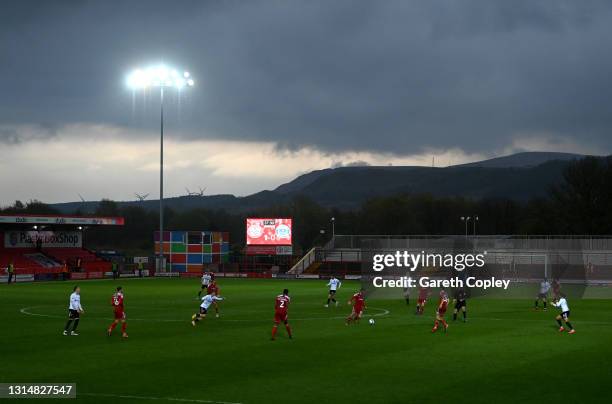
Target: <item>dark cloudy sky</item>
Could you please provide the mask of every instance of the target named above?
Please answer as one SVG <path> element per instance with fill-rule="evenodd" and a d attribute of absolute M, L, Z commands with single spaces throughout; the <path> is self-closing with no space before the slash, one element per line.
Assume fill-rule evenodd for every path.
<path fill-rule="evenodd" d="M 75 199 L 80 192 L 88 199 L 131 199 L 134 192 L 154 194 L 157 188 L 158 98 L 155 93 L 133 93 L 125 87 L 125 75 L 133 68 L 162 62 L 192 72 L 197 86 L 167 99 L 167 177 L 169 195 L 184 194 L 184 188 L 207 187 L 207 193 L 234 193 L 240 195 L 274 187 L 306 171 L 359 161 L 371 164 L 430 164 L 433 155 L 438 165 L 448 165 L 525 150 L 543 150 L 609 154 L 612 148 L 612 1 L 515 0 L 450 1 L 246 1 L 13 1 L 7 0 L 0 15 L 0 204 L 36 198 L 51 202 Z"/>

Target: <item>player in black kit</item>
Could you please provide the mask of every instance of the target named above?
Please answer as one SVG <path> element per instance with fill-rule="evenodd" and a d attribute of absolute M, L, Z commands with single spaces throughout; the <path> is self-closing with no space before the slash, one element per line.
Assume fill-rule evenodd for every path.
<path fill-rule="evenodd" d="M 454 299 L 454 303 L 453 320 L 457 320 L 457 314 L 461 309 L 463 316 L 463 321 L 466 322 L 467 318 L 466 305 L 467 297 L 467 293 L 464 288 L 460 288 L 455 291 Z"/>

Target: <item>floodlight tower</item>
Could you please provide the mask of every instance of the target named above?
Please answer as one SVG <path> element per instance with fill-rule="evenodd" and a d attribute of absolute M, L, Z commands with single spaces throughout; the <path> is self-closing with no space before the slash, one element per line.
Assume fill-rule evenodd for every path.
<path fill-rule="evenodd" d="M 461 216 L 461 222 L 462 220 L 465 224 L 465 237 L 467 241 L 468 235 L 468 224 L 471 218 L 470 216 Z"/>
<path fill-rule="evenodd" d="M 160 170 L 159 223 L 159 244 L 160 248 L 159 255 L 159 270 L 165 271 L 163 248 L 163 181 L 164 149 L 164 90 L 173 88 L 179 91 L 186 87 L 192 87 L 195 83 L 189 72 L 183 70 L 182 74 L 175 69 L 170 68 L 162 64 L 142 69 L 137 69 L 128 75 L 127 80 L 127 84 L 133 91 L 140 90 L 144 90 L 148 88 L 159 88 L 160 92 Z"/>

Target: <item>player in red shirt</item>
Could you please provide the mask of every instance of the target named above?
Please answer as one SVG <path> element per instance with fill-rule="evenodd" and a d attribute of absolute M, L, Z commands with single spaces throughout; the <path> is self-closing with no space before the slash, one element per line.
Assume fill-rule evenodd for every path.
<path fill-rule="evenodd" d="M 218 295 L 219 289 L 219 288 L 215 281 L 213 280 L 211 280 L 211 282 L 207 288 L 207 294 L 215 294 L 216 291 Z"/>
<path fill-rule="evenodd" d="M 126 332 L 127 323 L 126 322 L 126 315 L 124 309 L 124 297 L 121 285 L 116 290 L 111 299 L 111 304 L 113 308 L 114 314 L 114 320 L 107 330 L 109 338 L 112 334 L 112 332 L 119 322 L 123 323 L 121 329 L 123 338 L 127 338 L 128 336 Z"/>
<path fill-rule="evenodd" d="M 211 282 L 207 289 L 207 294 L 220 296 L 219 288 L 214 279 L 214 276 L 212 272 L 210 272 L 211 278 Z M 216 318 L 219 318 L 219 307 L 216 301 L 213 301 L 213 305 L 215 309 L 215 314 Z"/>
<path fill-rule="evenodd" d="M 421 287 L 419 290 L 418 300 L 417 302 L 415 315 L 422 315 L 424 311 L 424 307 L 426 303 L 427 299 L 429 295 L 429 289 L 425 287 Z"/>
<path fill-rule="evenodd" d="M 559 299 L 561 295 L 561 286 L 558 279 L 556 278 L 552 280 L 553 297 L 553 301 L 555 301 Z"/>
<path fill-rule="evenodd" d="M 362 315 L 363 311 L 366 307 L 365 302 L 365 289 L 362 289 L 353 295 L 349 301 L 348 304 L 353 306 L 351 314 L 346 318 L 346 325 L 348 325 L 352 322 L 359 322 Z"/>
<path fill-rule="evenodd" d="M 431 333 L 435 333 L 437 330 L 440 322 L 442 322 L 444 329 L 445 334 L 447 332 L 448 325 L 444 318 L 449 302 L 449 298 L 447 293 L 443 288 L 440 292 L 440 299 L 436 314 L 436 319 Z"/>
<path fill-rule="evenodd" d="M 284 289 L 281 295 L 277 295 L 275 302 L 275 311 L 274 324 L 272 330 L 272 335 L 271 340 L 275 340 L 276 335 L 279 324 L 283 322 L 287 331 L 289 338 L 292 339 L 292 331 L 288 323 L 288 307 L 290 302 L 290 298 L 288 295 L 288 289 Z"/>

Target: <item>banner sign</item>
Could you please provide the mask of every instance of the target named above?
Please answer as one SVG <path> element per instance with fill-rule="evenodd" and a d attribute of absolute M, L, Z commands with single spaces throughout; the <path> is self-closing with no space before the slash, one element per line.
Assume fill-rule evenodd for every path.
<path fill-rule="evenodd" d="M 249 255 L 292 255 L 293 251 L 292 250 L 292 246 L 277 245 L 277 246 L 271 245 L 273 246 L 259 245 L 249 245 L 246 249 L 246 254 Z"/>
<path fill-rule="evenodd" d="M 35 276 L 32 274 L 16 274 L 14 278 L 13 277 L 12 282 L 32 282 L 35 280 Z M 8 280 L 8 275 L 0 275 L 0 283 L 6 284 Z"/>
<path fill-rule="evenodd" d="M 124 225 L 124 217 L 86 217 L 72 216 L 50 215 L 0 215 L 0 223 L 22 224 L 45 225 L 97 225 Z"/>
<path fill-rule="evenodd" d="M 156 272 L 155 275 L 157 277 L 180 277 L 181 273 L 177 272 Z"/>
<path fill-rule="evenodd" d="M 39 239 L 43 248 L 58 248 L 62 247 L 67 248 L 82 248 L 82 233 L 75 231 L 6 231 L 4 234 L 4 248 L 31 248 L 36 247 Z"/>
<path fill-rule="evenodd" d="M 246 235 L 247 245 L 292 245 L 292 218 L 246 218 Z"/>

